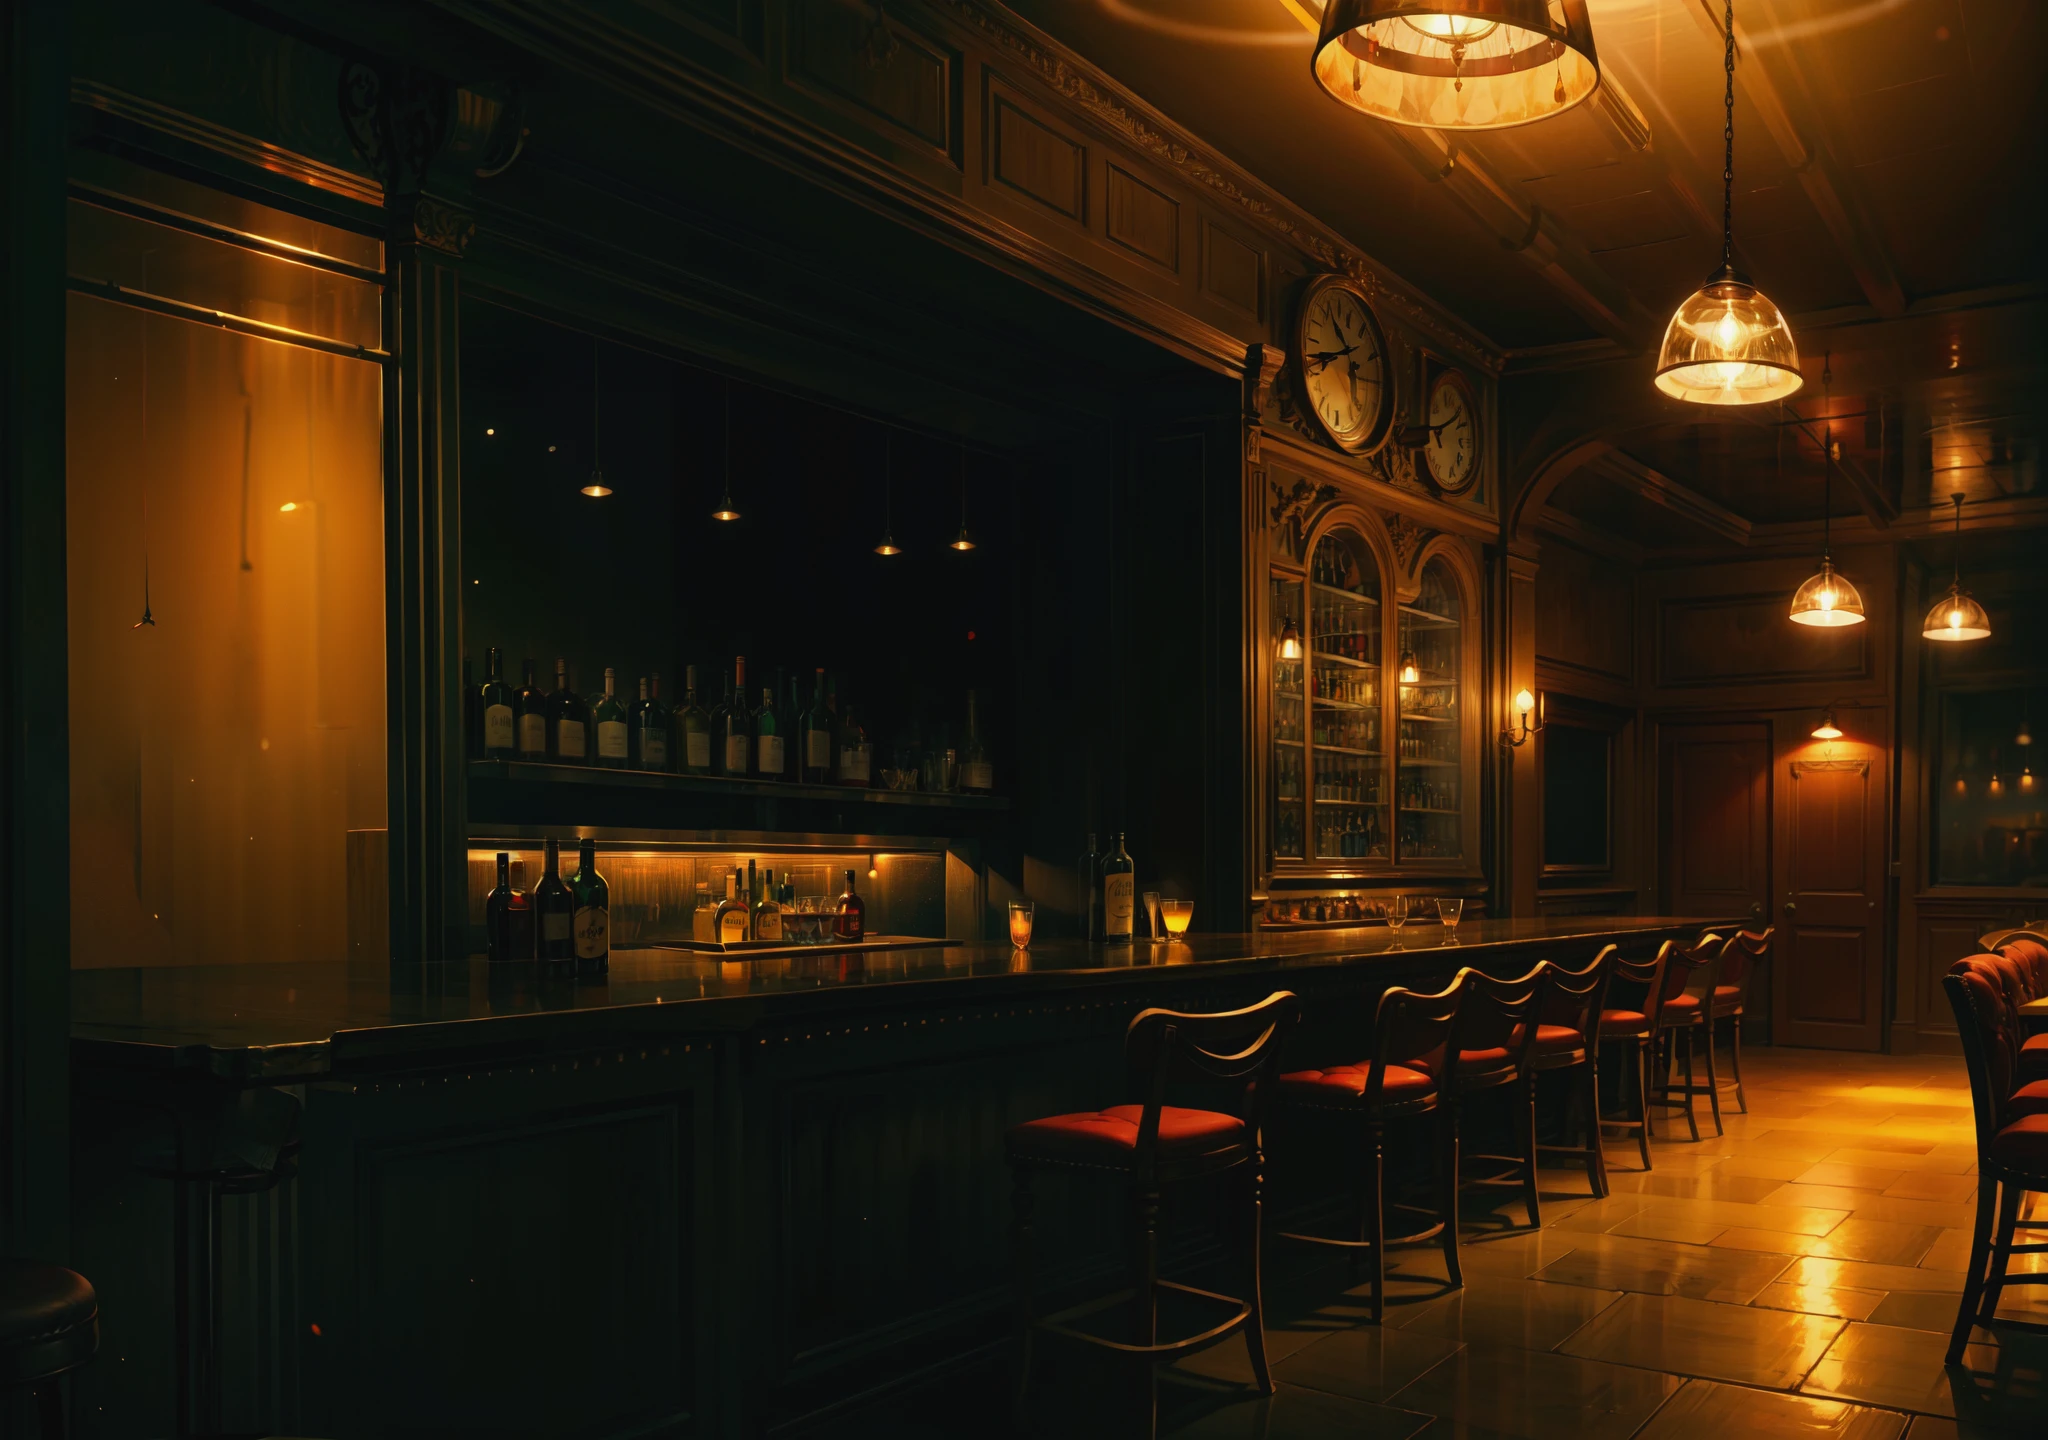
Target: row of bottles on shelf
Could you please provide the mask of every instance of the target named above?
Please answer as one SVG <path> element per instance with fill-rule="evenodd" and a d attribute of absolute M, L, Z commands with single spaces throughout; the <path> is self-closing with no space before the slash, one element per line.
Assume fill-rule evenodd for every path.
<path fill-rule="evenodd" d="M 1379 750 L 1379 716 L 1377 710 L 1360 710 L 1338 711 L 1318 707 L 1312 716 L 1311 735 L 1314 745 L 1372 752 Z"/>
<path fill-rule="evenodd" d="M 1319 765 L 1313 782 L 1314 798 L 1323 801 L 1378 805 L 1381 799 L 1381 777 L 1377 768 L 1355 764 Z"/>
<path fill-rule="evenodd" d="M 1445 817 L 1405 812 L 1399 818 L 1399 845 L 1403 859 L 1461 858 L 1463 853 L 1459 827 L 1454 823 L 1442 823 Z"/>
<path fill-rule="evenodd" d="M 464 661 L 465 722 L 471 756 L 481 758 L 865 787 L 875 784 L 872 747 L 852 705 L 839 699 L 834 676 L 818 667 L 808 697 L 778 668 L 775 684 L 760 688 L 758 706 L 750 704 L 744 657 L 737 657 L 722 700 L 708 710 L 698 697 L 696 666 L 686 667 L 683 702 L 673 708 L 662 698 L 659 674 L 639 678 L 637 700 L 620 699 L 615 671 L 607 667 L 603 691 L 585 698 L 569 684 L 567 661 L 556 659 L 554 691 L 538 688 L 533 660 L 524 661 L 523 682 L 516 690 L 504 679 L 501 651 L 490 648 L 483 684 L 473 684 L 468 660 Z M 945 744 L 942 730 L 935 744 L 898 746 L 895 766 L 882 773 L 891 789 L 992 791 L 992 766 L 979 732 L 976 692 L 968 691 L 966 744 L 957 750 Z"/>
<path fill-rule="evenodd" d="M 1436 564 L 1424 568 L 1413 609 L 1454 622 L 1459 619 L 1459 604 L 1454 582 L 1450 581 Z"/>
<path fill-rule="evenodd" d="M 1397 803 L 1404 809 L 1453 812 L 1459 809 L 1459 787 L 1455 779 L 1436 779 L 1404 774 L 1397 787 Z"/>
<path fill-rule="evenodd" d="M 1360 577 L 1365 573 L 1345 552 L 1341 545 L 1326 539 L 1317 546 L 1311 565 L 1311 578 L 1314 583 L 1365 595 L 1364 581 Z"/>
<path fill-rule="evenodd" d="M 488 954 L 491 962 L 537 962 L 550 971 L 601 974 L 609 969 L 609 886 L 596 868 L 594 842 L 586 838 L 579 843 L 577 874 L 565 880 L 560 871 L 559 841 L 551 837 L 545 841 L 544 872 L 531 891 L 526 890 L 524 861 L 512 861 L 508 852 L 497 854 L 497 884 L 485 899 Z"/>
<path fill-rule="evenodd" d="M 1375 807 L 1341 814 L 1319 814 L 1317 824 L 1317 858 L 1385 858 L 1388 854 L 1386 833 L 1381 810 Z"/>
<path fill-rule="evenodd" d="M 1456 762 L 1459 758 L 1460 737 L 1455 726 L 1428 726 L 1410 730 L 1404 729 L 1399 741 L 1398 751 L 1400 758 L 1407 760 L 1430 760 L 1444 762 Z"/>
<path fill-rule="evenodd" d="M 694 941 L 730 945 L 743 943 L 802 944 L 856 943 L 865 940 L 865 902 L 856 889 L 856 870 L 845 870 L 845 889 L 837 899 L 818 904 L 807 898 L 800 907 L 789 873 L 779 885 L 771 868 L 758 869 L 751 858 L 743 869 L 736 865 L 726 880 L 725 897 L 713 903 L 703 894 L 691 920 Z"/>
<path fill-rule="evenodd" d="M 1273 725 L 1275 739 L 1299 743 L 1303 737 L 1302 708 L 1298 690 L 1291 693 L 1282 688 L 1277 694 Z"/>
<path fill-rule="evenodd" d="M 1457 687 L 1453 684 L 1439 683 L 1403 684 L 1400 695 L 1402 715 L 1414 717 L 1452 718 L 1456 715 Z"/>
<path fill-rule="evenodd" d="M 1362 609 L 1341 603 L 1333 605 L 1319 602 L 1313 610 L 1312 646 L 1319 655 L 1339 656 L 1375 666 L 1379 660 L 1379 635 L 1377 622 L 1368 620 Z"/>
<path fill-rule="evenodd" d="M 1275 792 L 1277 797 L 1283 799 L 1300 799 L 1302 794 L 1304 764 L 1301 752 L 1297 749 L 1281 749 L 1275 755 Z"/>
<path fill-rule="evenodd" d="M 1312 672 L 1312 692 L 1316 698 L 1357 705 L 1378 705 L 1377 681 L 1370 672 L 1346 668 L 1319 668 Z"/>

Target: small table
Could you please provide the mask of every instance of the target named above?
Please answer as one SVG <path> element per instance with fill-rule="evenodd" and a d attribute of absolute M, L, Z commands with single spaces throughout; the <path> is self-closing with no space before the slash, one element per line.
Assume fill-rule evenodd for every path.
<path fill-rule="evenodd" d="M 2048 1019 L 2048 995 L 2025 1003 L 2020 1008 L 2020 1013 L 2023 1018 L 2035 1018 Z"/>

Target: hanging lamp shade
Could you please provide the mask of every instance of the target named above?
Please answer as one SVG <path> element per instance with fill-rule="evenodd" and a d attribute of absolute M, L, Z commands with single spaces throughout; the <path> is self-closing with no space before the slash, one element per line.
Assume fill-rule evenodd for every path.
<path fill-rule="evenodd" d="M 1594 93 L 1601 76 L 1584 0 L 1328 0 L 1312 62 L 1314 78 L 1336 100 L 1354 109 L 1392 123 L 1449 131 L 1500 129 L 1527 124 L 1567 111 Z"/>
<path fill-rule="evenodd" d="M 1794 622 L 1815 627 L 1831 628 L 1863 623 L 1866 618 L 1864 603 L 1856 587 L 1832 567 L 1831 560 L 1824 557 L 1820 570 L 1803 583 L 1795 593 L 1789 616 Z"/>
<path fill-rule="evenodd" d="M 1837 724 L 1832 706 L 1829 706 L 1824 712 L 1820 722 L 1811 732 L 1813 738 L 1829 741 L 1840 738 L 1844 733 Z"/>
<path fill-rule="evenodd" d="M 1680 305 L 1668 325 L 1659 354 L 1655 385 L 1668 396 L 1698 404 L 1745 405 L 1776 401 L 1797 392 L 1803 384 L 1796 347 L 1788 322 L 1775 304 L 1731 268 L 1725 266 Z"/>
<path fill-rule="evenodd" d="M 1966 593 L 1952 585 L 1948 593 L 1929 610 L 1923 622 L 1922 634 L 1928 641 L 1957 642 L 1987 638 L 1991 633 L 1988 615 L 1982 606 Z"/>
<path fill-rule="evenodd" d="M 1284 617 L 1279 639 L 1277 651 L 1278 658 L 1282 661 L 1299 661 L 1302 657 L 1303 653 L 1298 626 L 1291 617 Z"/>

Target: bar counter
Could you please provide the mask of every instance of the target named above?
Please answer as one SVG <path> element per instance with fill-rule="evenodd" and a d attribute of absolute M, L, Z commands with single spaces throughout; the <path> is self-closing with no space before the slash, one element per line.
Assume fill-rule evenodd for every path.
<path fill-rule="evenodd" d="M 544 979 L 531 964 L 492 966 L 483 959 L 394 969 L 328 963 L 91 969 L 72 974 L 75 1058 L 100 1065 L 203 1070 L 225 1080 L 282 1083 L 497 1054 L 544 1039 L 553 1044 L 620 1036 L 730 1033 L 779 1019 L 1088 991 L 1191 978 L 1267 978 L 1276 989 L 1297 972 L 1366 965 L 1383 984 L 1430 977 L 1466 965 L 1492 970 L 1553 954 L 1562 961 L 1610 941 L 1653 943 L 1722 922 L 1686 916 L 1468 920 L 1451 940 L 1439 924 L 1417 924 L 1394 933 L 1379 925 L 1190 936 L 1184 942 L 1099 945 L 1056 939 L 1019 950 L 999 941 L 848 955 L 825 946 L 795 957 L 754 960 L 659 948 L 615 950 L 606 977 Z"/>

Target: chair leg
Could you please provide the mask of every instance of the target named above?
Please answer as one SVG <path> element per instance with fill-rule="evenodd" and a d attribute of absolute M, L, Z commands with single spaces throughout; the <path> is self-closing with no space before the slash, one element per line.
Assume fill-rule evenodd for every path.
<path fill-rule="evenodd" d="M 1738 1113 L 1747 1115 L 1746 1094 L 1743 1083 L 1741 1061 L 1742 1016 L 1739 1012 L 1731 1017 L 1731 1057 Z"/>
<path fill-rule="evenodd" d="M 1158 1233 L 1161 1197 L 1157 1189 L 1134 1193 L 1132 1266 L 1132 1344 L 1147 1347 L 1157 1344 Z M 1156 1435 L 1156 1373 L 1151 1357 L 1139 1357 L 1136 1396 L 1140 1421 L 1139 1432 L 1148 1440 Z"/>
<path fill-rule="evenodd" d="M 1647 1172 L 1653 1168 L 1651 1148 L 1649 1072 L 1651 1041 L 1640 1040 L 1633 1043 L 1634 1059 L 1633 1069 L 1635 1081 L 1638 1143 L 1643 1169 Z"/>
<path fill-rule="evenodd" d="M 1536 1088 L 1535 1073 L 1531 1071 L 1523 1076 L 1521 1083 L 1523 1093 L 1516 1107 L 1517 1128 L 1520 1133 L 1524 1199 L 1531 1229 L 1541 1229 L 1536 1122 L 1535 1116 Z"/>
<path fill-rule="evenodd" d="M 41 1440 L 63 1440 L 66 1435 L 66 1417 L 61 1382 L 53 1379 L 35 1386 L 33 1392 L 38 1418 L 38 1429 Z"/>
<path fill-rule="evenodd" d="M 1443 1228 L 1440 1240 L 1444 1255 L 1449 1283 L 1454 1288 L 1462 1288 L 1462 1274 L 1458 1251 L 1459 1229 L 1459 1145 L 1457 1108 L 1454 1102 L 1446 1100 L 1441 1104 L 1439 1112 L 1439 1207 Z"/>
<path fill-rule="evenodd" d="M 1598 1051 L 1596 1046 L 1589 1049 L 1582 1089 L 1582 1100 L 1589 1151 L 1587 1165 L 1590 1183 L 1596 1198 L 1605 1198 L 1609 1192 L 1604 1155 L 1604 1141 L 1599 1115 L 1599 1076 L 1597 1060 Z"/>
<path fill-rule="evenodd" d="M 1033 1347 L 1034 1236 L 1032 1223 L 1034 1208 L 1030 1168 L 1018 1164 L 1013 1174 L 1012 1211 L 1013 1277 L 1015 1292 L 1013 1407 L 1021 1417 L 1029 1388 Z"/>
<path fill-rule="evenodd" d="M 1997 1208 L 1998 1185 L 1996 1181 L 1980 1176 L 1969 1267 L 1964 1290 L 1959 1302 L 1958 1316 L 1945 1358 L 1945 1364 L 1954 1365 L 1961 1360 L 1984 1291 Z"/>
<path fill-rule="evenodd" d="M 1682 1036 L 1683 1050 L 1684 1094 L 1685 1115 L 1692 1141 L 1697 1143 L 1700 1139 L 1695 1110 L 1693 1055 L 1694 1027 L 1689 1026 L 1674 1034 L 1674 1043 Z"/>
<path fill-rule="evenodd" d="M 1724 1133 L 1720 1107 L 1720 1095 L 1716 1069 L 1715 1048 L 1715 1024 L 1710 1015 L 1703 1020 L 1702 1034 L 1705 1042 L 1705 1060 L 1708 1098 L 1716 1135 L 1721 1137 Z"/>
<path fill-rule="evenodd" d="M 1275 1388 L 1270 1373 L 1263 1327 L 1262 1278 L 1262 1150 L 1254 1149 L 1247 1186 L 1248 1192 L 1247 1214 L 1248 1266 L 1245 1300 L 1247 1310 L 1246 1339 L 1250 1363 L 1258 1391 L 1263 1395 L 1272 1395 Z"/>
<path fill-rule="evenodd" d="M 1998 1218 L 1998 1226 L 1979 1313 L 1979 1323 L 1989 1325 L 1995 1316 L 2000 1301 L 2011 1256 L 2011 1250 L 2020 1206 L 2025 1194 L 2023 1187 L 2016 1184 L 2003 1185 Z"/>
<path fill-rule="evenodd" d="M 1364 1232 L 1359 1238 L 1369 1241 L 1370 1249 L 1367 1260 L 1370 1266 L 1370 1309 L 1373 1324 L 1381 1323 L 1383 1314 L 1385 1229 L 1384 1222 L 1384 1122 L 1376 1118 L 1369 1121 L 1365 1152 L 1365 1169 L 1363 1203 Z"/>

